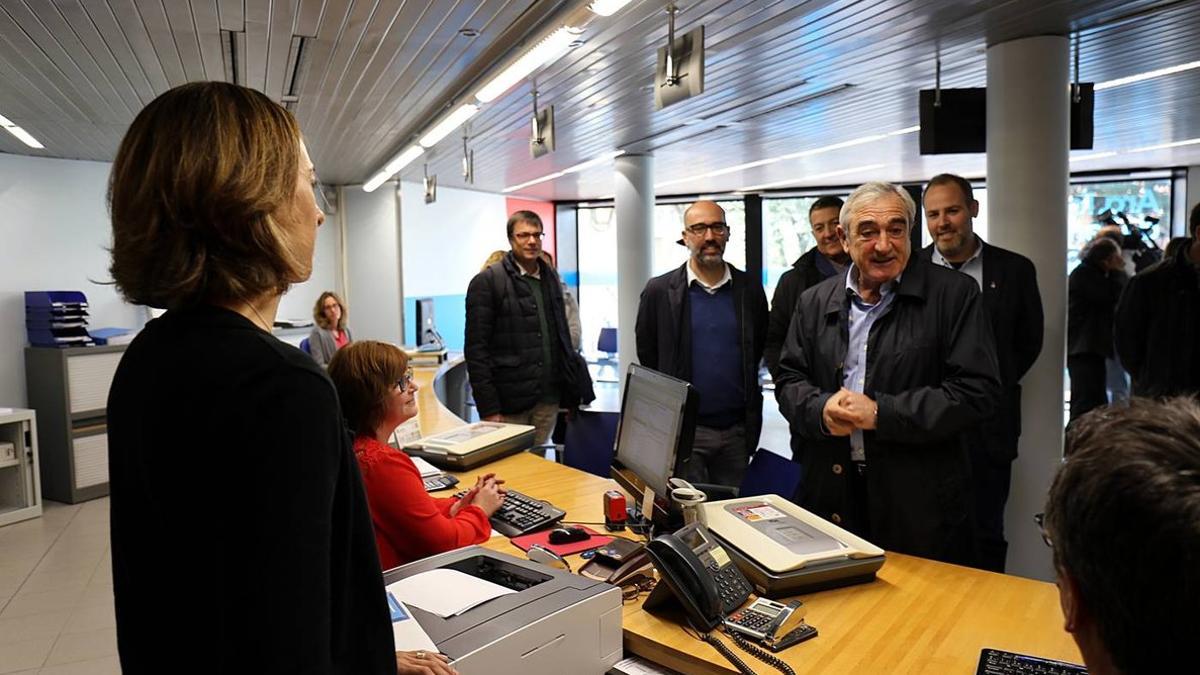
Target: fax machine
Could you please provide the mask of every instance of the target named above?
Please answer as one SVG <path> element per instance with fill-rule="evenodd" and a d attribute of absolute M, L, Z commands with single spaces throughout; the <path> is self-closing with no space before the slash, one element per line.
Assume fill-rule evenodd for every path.
<path fill-rule="evenodd" d="M 385 572 L 385 584 L 434 569 L 449 568 L 484 579 L 519 592 L 494 599 L 454 616 L 443 618 L 414 606 L 411 613 L 441 652 L 451 657 L 455 668 L 464 675 L 480 673 L 520 673 L 524 675 L 603 674 L 622 657 L 622 595 L 617 587 L 473 545 L 427 558 Z"/>

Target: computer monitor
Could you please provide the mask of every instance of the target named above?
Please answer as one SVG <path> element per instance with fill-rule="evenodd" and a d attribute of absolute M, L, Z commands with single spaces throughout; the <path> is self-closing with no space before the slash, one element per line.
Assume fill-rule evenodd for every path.
<path fill-rule="evenodd" d="M 654 492 L 654 514 L 644 514 L 656 520 L 666 519 L 672 511 L 667 480 L 675 476 L 684 476 L 691 452 L 695 431 L 698 395 L 688 382 L 666 375 L 646 367 L 634 364 L 630 366 L 626 377 L 615 445 L 615 455 L 610 474 L 640 505 L 646 487 Z"/>
<path fill-rule="evenodd" d="M 439 337 L 435 326 L 434 307 L 434 298 L 417 298 L 416 303 L 416 346 L 439 342 Z"/>

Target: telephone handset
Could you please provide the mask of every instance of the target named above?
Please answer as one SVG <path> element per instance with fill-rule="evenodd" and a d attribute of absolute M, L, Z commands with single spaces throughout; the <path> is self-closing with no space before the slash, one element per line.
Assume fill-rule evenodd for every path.
<path fill-rule="evenodd" d="M 722 624 L 724 618 L 747 601 L 753 589 L 751 585 L 726 552 L 712 537 L 704 525 L 697 521 L 671 534 L 660 535 L 647 544 L 647 551 L 663 582 L 645 602 L 644 608 L 652 609 L 664 600 L 658 588 L 665 584 L 683 607 L 691 624 L 699 631 L 710 632 Z"/>

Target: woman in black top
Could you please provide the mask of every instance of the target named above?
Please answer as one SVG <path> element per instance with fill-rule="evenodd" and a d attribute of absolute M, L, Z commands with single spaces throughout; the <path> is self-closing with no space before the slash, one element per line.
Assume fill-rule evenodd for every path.
<path fill-rule="evenodd" d="M 362 484 L 331 381 L 306 354 L 272 337 L 270 330 L 282 292 L 310 276 L 317 227 L 325 220 L 314 199 L 312 166 L 293 116 L 260 92 L 215 81 L 183 85 L 162 94 L 137 115 L 121 144 L 112 170 L 109 199 L 113 228 L 112 276 L 130 302 L 168 309 L 163 317 L 150 322 L 126 351 L 112 384 L 108 404 L 113 574 L 119 652 L 123 673 L 396 673 L 398 661 L 405 672 L 451 672 L 435 654 L 394 654 L 390 618 Z M 409 670 L 412 661 L 434 670 Z"/>

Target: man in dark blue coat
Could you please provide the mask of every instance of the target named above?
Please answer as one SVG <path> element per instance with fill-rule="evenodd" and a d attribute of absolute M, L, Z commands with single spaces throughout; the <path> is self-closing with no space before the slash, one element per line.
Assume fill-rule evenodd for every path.
<path fill-rule="evenodd" d="M 968 457 L 962 443 L 961 433 L 992 413 L 999 383 L 995 351 L 978 288 L 970 278 L 911 256 L 910 231 L 917 207 L 907 192 L 889 183 L 868 183 L 855 190 L 842 209 L 840 229 L 853 262 L 846 276 L 830 278 L 801 295 L 782 355 L 775 393 L 781 410 L 792 426 L 794 459 L 803 465 L 804 484 L 797 500 L 805 508 L 890 550 L 961 564 L 976 562 Z"/>
<path fill-rule="evenodd" d="M 1010 487 L 1012 461 L 1017 457 L 1021 423 L 1021 380 L 1040 354 L 1043 340 L 1043 313 L 1034 264 L 1023 255 L 984 242 L 973 230 L 973 219 L 978 216 L 979 205 L 967 180 L 952 174 L 940 174 L 929 181 L 923 197 L 926 224 L 934 243 L 922 250 L 923 259 L 957 270 L 971 277 L 980 289 L 997 353 L 1001 391 L 994 414 L 964 436 L 972 465 L 972 485 L 974 496 L 980 567 L 999 572 L 1005 569 L 1007 545 L 1004 535 L 1004 511 Z"/>
<path fill-rule="evenodd" d="M 757 376 L 764 346 L 768 310 L 763 286 L 724 261 L 723 254 L 730 234 L 723 209 L 713 201 L 697 201 L 684 214 L 683 242 L 689 250 L 689 259 L 680 268 L 649 280 L 641 296 L 635 328 L 638 360 L 642 365 L 690 382 L 699 394 L 697 424 L 687 478 L 691 481 L 738 487 L 757 444 L 762 425 L 762 397 Z"/>

